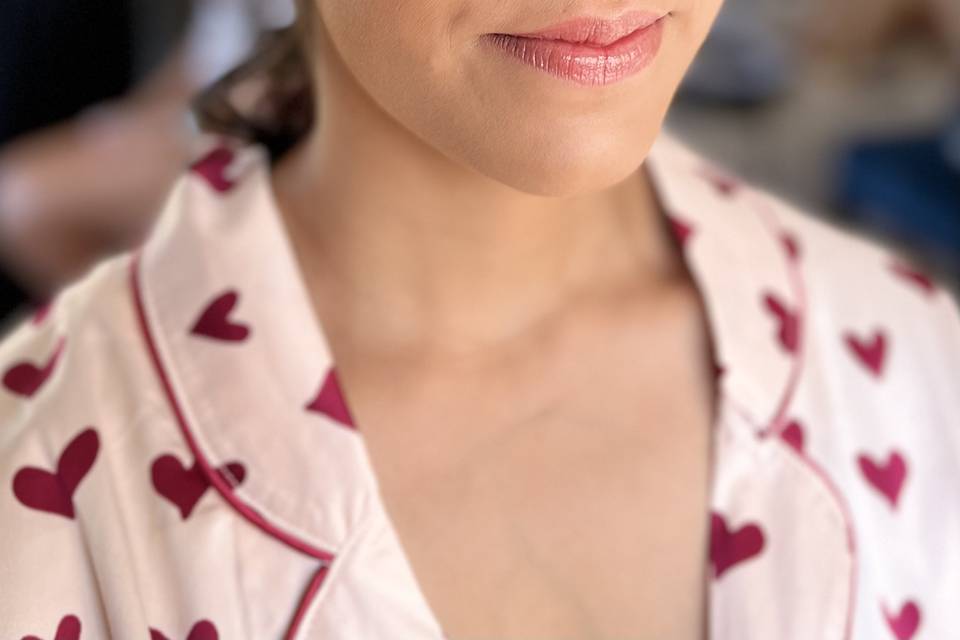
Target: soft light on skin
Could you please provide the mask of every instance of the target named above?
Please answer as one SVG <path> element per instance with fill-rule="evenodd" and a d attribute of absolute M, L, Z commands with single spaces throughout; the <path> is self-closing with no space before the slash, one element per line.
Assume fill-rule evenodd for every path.
<path fill-rule="evenodd" d="M 662 123 L 674 93 L 720 8 L 721 0 L 667 0 L 665 5 L 640 2 L 562 2 L 539 0 L 490 1 L 486 0 L 312 0 L 325 32 L 319 41 L 321 66 L 331 67 L 333 50 L 361 89 L 386 113 L 423 142 L 455 161 L 525 193 L 563 197 L 602 189 L 623 180 L 641 164 Z M 643 73 L 613 87 L 578 89 L 492 53 L 479 41 L 483 33 L 515 33 L 535 30 L 591 11 L 589 7 L 601 7 L 609 16 L 634 7 L 671 12 L 657 61 Z"/>
<path fill-rule="evenodd" d="M 548 2 L 544 0 L 303 0 L 318 104 L 317 125 L 274 172 L 275 189 L 315 298 L 338 300 L 337 318 L 357 341 L 360 334 L 387 345 L 432 341 L 453 349 L 482 348 L 508 339 L 564 308 L 585 289 L 596 290 L 613 281 L 661 277 L 677 263 L 662 232 L 650 187 L 640 167 L 660 129 L 676 90 L 719 10 L 721 0 L 671 0 L 671 6 L 621 2 Z M 669 13 L 657 59 L 638 74 L 604 87 L 576 86 L 519 62 L 481 40 L 485 33 L 529 33 L 592 11 L 612 16 L 634 8 Z"/>

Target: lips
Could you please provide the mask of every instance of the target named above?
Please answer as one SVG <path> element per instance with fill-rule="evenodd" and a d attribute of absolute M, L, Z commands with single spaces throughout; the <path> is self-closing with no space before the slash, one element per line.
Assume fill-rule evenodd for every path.
<path fill-rule="evenodd" d="M 638 30 L 648 28 L 667 14 L 648 11 L 630 11 L 610 20 L 592 16 L 580 16 L 535 32 L 508 34 L 517 37 L 551 40 L 598 47 L 607 47 Z"/>
<path fill-rule="evenodd" d="M 485 35 L 481 40 L 492 45 L 491 50 L 517 60 L 532 68 L 581 85 L 598 87 L 617 83 L 640 72 L 654 62 L 660 47 L 668 14 L 635 11 L 624 14 L 613 20 L 604 20 L 593 17 L 580 17 L 537 31 L 517 34 L 495 33 Z"/>

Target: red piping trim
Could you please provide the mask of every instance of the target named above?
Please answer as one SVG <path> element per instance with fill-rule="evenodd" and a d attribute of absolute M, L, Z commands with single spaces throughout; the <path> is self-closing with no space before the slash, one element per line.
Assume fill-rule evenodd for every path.
<path fill-rule="evenodd" d="M 796 363 L 791 372 L 787 388 L 775 414 L 768 424 L 757 432 L 760 438 L 773 437 L 792 452 L 815 474 L 832 495 L 840 510 L 844 521 L 848 551 L 851 557 L 851 570 L 849 578 L 850 598 L 848 602 L 845 623 L 844 640 L 850 640 L 852 632 L 859 561 L 858 560 L 856 538 L 852 514 L 847 501 L 831 478 L 821 466 L 802 451 L 798 451 L 780 436 L 787 425 L 787 413 L 798 386 L 806 355 L 805 338 L 807 328 L 808 304 L 804 283 L 798 264 L 799 258 L 788 256 L 788 263 L 792 286 L 798 301 L 800 330 Z M 758 210 L 768 226 L 782 243 L 784 230 L 779 223 L 778 218 L 766 200 L 757 200 L 760 206 Z"/>
<path fill-rule="evenodd" d="M 324 582 L 329 570 L 329 565 L 323 564 L 318 568 L 310 582 L 300 601 L 294 616 L 289 625 L 285 637 L 288 640 L 292 640 L 295 636 L 299 628 L 305 617 L 310 605 Z"/>
<path fill-rule="evenodd" d="M 858 570 L 858 560 L 856 542 L 852 516 L 847 502 L 833 481 L 820 465 L 805 454 L 797 451 L 785 440 L 778 438 L 782 445 L 787 447 L 794 453 L 799 455 L 800 460 L 804 463 L 816 474 L 831 493 L 840 507 L 845 523 L 847 538 L 847 547 L 851 557 L 852 565 L 849 579 L 850 597 L 848 603 L 845 624 L 844 639 L 849 640 L 852 636 L 852 629 Z"/>
<path fill-rule="evenodd" d="M 808 305 L 804 283 L 798 264 L 799 257 L 788 256 L 788 268 L 792 287 L 797 297 L 800 327 L 797 354 L 786 387 L 774 414 L 765 427 L 757 426 L 755 418 L 734 402 L 730 396 L 726 396 L 726 401 L 748 422 L 752 423 L 760 440 L 772 435 L 784 446 L 797 453 L 780 435 L 787 425 L 786 415 L 798 388 L 806 354 L 804 338 L 808 313 Z M 828 475 L 818 464 L 803 453 L 799 453 L 800 460 L 817 476 L 833 497 L 841 512 L 844 522 L 848 549 L 852 563 L 849 580 L 850 596 L 847 606 L 844 640 L 851 640 L 858 570 L 856 538 L 852 515 L 846 500 Z M 766 199 L 757 199 L 758 213 L 771 233 L 777 236 L 777 240 L 782 244 L 784 230 L 778 222 L 778 217 Z M 649 172 L 653 179 L 657 180 L 656 172 Z"/>
<path fill-rule="evenodd" d="M 760 437 L 778 436 L 786 426 L 785 416 L 796 392 L 804 366 L 806 352 L 805 345 L 806 325 L 808 313 L 808 304 L 803 280 L 797 264 L 798 258 L 788 256 L 786 260 L 792 288 L 796 299 L 799 328 L 796 356 L 788 378 L 787 386 L 783 393 L 773 416 L 759 433 Z M 783 250 L 784 229 L 780 225 L 775 214 L 765 200 L 758 200 L 758 213 Z"/>
<path fill-rule="evenodd" d="M 747 411 L 728 394 L 723 393 L 723 400 L 753 426 L 759 439 L 764 439 L 773 434 L 780 443 L 796 453 L 795 449 L 779 435 L 787 426 L 786 415 L 796 393 L 805 362 L 805 344 L 804 337 L 807 326 L 808 304 L 803 278 L 798 265 L 799 257 L 787 256 L 787 263 L 792 288 L 797 299 L 800 329 L 798 339 L 797 354 L 790 372 L 787 385 L 773 415 L 765 427 L 758 426 L 753 415 Z M 813 460 L 799 452 L 800 460 L 809 467 L 831 494 L 839 508 L 844 522 L 848 552 L 852 563 L 849 579 L 850 598 L 847 605 L 843 640 L 851 640 L 858 570 L 856 539 L 851 512 L 845 499 L 828 474 Z M 779 243 L 783 244 L 784 230 L 772 208 L 766 200 L 757 199 L 758 215 Z M 681 245 L 676 243 L 685 263 L 689 260 Z M 655 172 L 649 172 L 654 182 L 658 179 Z M 661 209 L 668 210 L 661 200 Z M 712 591 L 708 589 L 708 598 Z"/>
<path fill-rule="evenodd" d="M 333 553 L 316 547 L 277 526 L 234 493 L 232 486 L 213 469 L 196 442 L 159 355 L 145 311 L 139 273 L 141 249 L 132 254 L 130 262 L 130 279 L 139 327 L 144 338 L 151 359 L 167 399 L 187 443 L 205 477 L 227 503 L 244 518 L 268 535 L 295 550 L 317 559 L 323 563 L 312 579 L 300 600 L 295 615 L 288 628 L 284 638 L 292 639 L 319 589 L 335 557 Z"/>

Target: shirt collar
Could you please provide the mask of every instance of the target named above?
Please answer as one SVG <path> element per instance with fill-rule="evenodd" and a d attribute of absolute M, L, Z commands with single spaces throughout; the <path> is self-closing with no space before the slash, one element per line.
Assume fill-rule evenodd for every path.
<path fill-rule="evenodd" d="M 362 432 L 353 425 L 338 384 L 329 346 L 311 304 L 269 182 L 269 160 L 265 148 L 221 139 L 174 186 L 151 236 L 132 262 L 132 285 L 151 358 L 191 451 L 221 493 L 259 525 L 297 549 L 318 557 L 342 547 L 350 534 L 380 512 L 376 482 L 362 442 Z M 645 164 L 703 301 L 717 359 L 722 411 L 735 411 L 763 437 L 779 429 L 799 372 L 803 299 L 795 245 L 780 226 L 765 196 L 721 171 L 667 131 L 660 132 Z M 243 480 L 230 477 L 228 463 L 244 465 Z"/>

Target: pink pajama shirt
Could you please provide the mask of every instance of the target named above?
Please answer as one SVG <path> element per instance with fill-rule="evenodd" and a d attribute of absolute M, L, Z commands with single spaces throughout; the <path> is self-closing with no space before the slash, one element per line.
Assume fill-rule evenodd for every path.
<path fill-rule="evenodd" d="M 364 444 L 363 427 L 354 424 L 322 328 L 316 319 L 270 188 L 268 160 L 264 148 L 221 138 L 179 177 L 147 242 L 139 250 L 107 259 L 36 314 L 13 326 L 0 344 L 0 638 L 200 640 L 440 640 L 444 636 L 387 516 Z M 711 640 L 945 640 L 960 638 L 960 312 L 947 291 L 891 249 L 823 221 L 727 174 L 665 130 L 650 151 L 647 168 L 708 312 L 720 393 L 710 458 L 709 627 Z"/>

